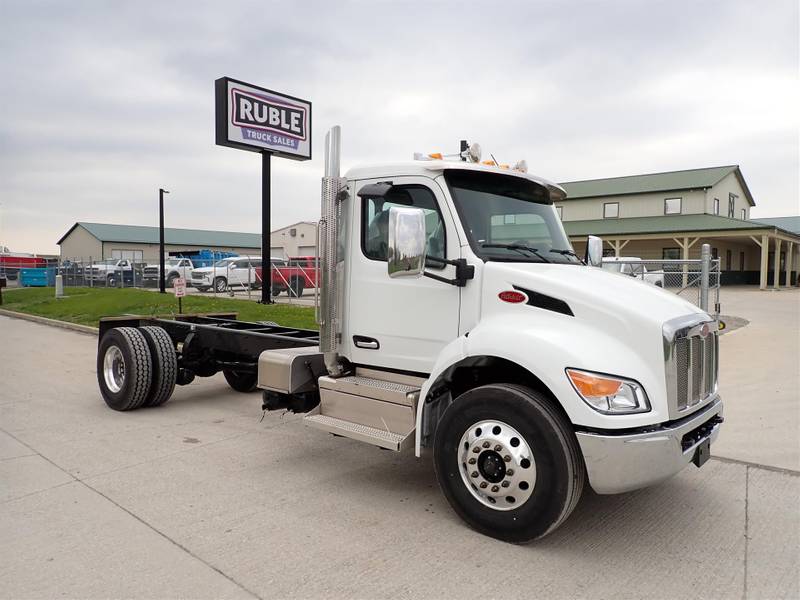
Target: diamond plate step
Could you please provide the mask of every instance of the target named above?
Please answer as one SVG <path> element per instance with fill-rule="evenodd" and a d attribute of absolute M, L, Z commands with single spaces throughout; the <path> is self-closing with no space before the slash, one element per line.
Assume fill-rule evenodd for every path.
<path fill-rule="evenodd" d="M 420 390 L 420 386 L 374 378 L 362 375 L 355 375 L 337 378 L 333 378 L 325 376 L 319 378 L 318 383 L 323 397 L 325 393 L 324 389 L 382 401 L 409 406 L 414 406 Z"/>
<path fill-rule="evenodd" d="M 309 426 L 327 432 L 367 443 L 398 452 L 413 440 L 413 436 L 399 434 L 347 421 L 333 417 L 316 413 L 311 413 L 302 420 Z"/>

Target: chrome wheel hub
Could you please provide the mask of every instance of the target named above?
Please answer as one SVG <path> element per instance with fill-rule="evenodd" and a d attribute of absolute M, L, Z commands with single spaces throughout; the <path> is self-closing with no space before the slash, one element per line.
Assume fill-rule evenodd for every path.
<path fill-rule="evenodd" d="M 534 457 L 527 441 L 512 427 L 500 421 L 486 420 L 474 424 L 463 434 L 459 447 L 459 459 L 462 481 L 476 499 L 483 504 L 495 510 L 511 510 L 524 504 L 530 497 L 535 486 L 536 472 Z"/>
<path fill-rule="evenodd" d="M 120 350 L 117 346 L 109 346 L 105 354 L 103 364 L 104 378 L 107 388 L 114 393 L 118 393 L 124 384 L 125 380 L 125 363 L 124 358 Z"/>

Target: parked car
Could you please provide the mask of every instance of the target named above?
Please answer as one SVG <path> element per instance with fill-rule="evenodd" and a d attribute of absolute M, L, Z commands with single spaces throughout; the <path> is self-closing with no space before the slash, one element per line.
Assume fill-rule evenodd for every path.
<path fill-rule="evenodd" d="M 218 294 L 224 292 L 230 287 L 250 288 L 255 289 L 260 288 L 261 281 L 257 273 L 263 263 L 260 256 L 238 256 L 219 260 L 213 266 L 193 269 L 191 276 L 191 285 L 203 293 L 213 287 Z"/>
<path fill-rule="evenodd" d="M 637 278 L 658 287 L 664 288 L 664 274 L 650 271 L 646 267 L 641 258 L 635 257 L 604 257 L 602 268 L 609 271 Z"/>
<path fill-rule="evenodd" d="M 166 274 L 165 278 L 167 287 L 172 287 L 176 278 L 183 277 L 189 284 L 194 267 L 193 262 L 187 258 L 170 258 L 165 260 L 165 268 Z M 160 264 L 148 264 L 143 268 L 142 281 L 144 285 L 158 285 L 159 281 L 160 268 Z"/>
<path fill-rule="evenodd" d="M 272 266 L 271 277 L 272 295 L 277 296 L 283 291 L 293 297 L 301 297 L 305 289 L 317 287 L 318 275 L 315 256 L 300 256 L 298 257 L 289 257 L 288 261 L 281 259 L 271 259 Z M 259 278 L 263 277 L 259 269 Z"/>

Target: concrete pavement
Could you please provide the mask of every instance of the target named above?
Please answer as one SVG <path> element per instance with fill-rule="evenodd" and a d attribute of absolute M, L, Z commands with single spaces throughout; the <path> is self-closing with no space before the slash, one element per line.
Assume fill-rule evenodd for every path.
<path fill-rule="evenodd" d="M 784 460 L 781 449 L 767 457 L 770 469 L 712 459 L 700 471 L 692 466 L 661 486 L 618 496 L 587 494 L 566 524 L 542 542 L 520 547 L 501 543 L 470 531 L 453 513 L 437 488 L 429 456 L 419 460 L 306 429 L 297 416 L 268 413 L 261 423 L 259 395 L 233 393 L 219 375 L 177 390 L 171 402 L 160 408 L 118 414 L 106 408 L 97 390 L 94 367 L 96 340 L 90 336 L 0 316 L 0 596 L 7 598 L 82 597 L 436 598 L 697 597 L 798 598 L 800 477 L 794 472 L 770 470 Z M 712 452 L 727 437 L 727 427 L 747 429 L 731 404 L 734 389 L 726 397 L 728 422 Z M 750 326 L 722 339 L 724 353 L 729 341 L 745 335 Z M 732 447 L 728 459 L 743 460 Z"/>
<path fill-rule="evenodd" d="M 722 336 L 720 340 L 720 389 L 725 405 L 725 425 L 713 451 L 716 455 L 800 472 L 800 288 L 761 292 L 752 285 L 733 288 L 722 288 L 722 312 L 747 319 L 751 322 L 742 328 Z"/>

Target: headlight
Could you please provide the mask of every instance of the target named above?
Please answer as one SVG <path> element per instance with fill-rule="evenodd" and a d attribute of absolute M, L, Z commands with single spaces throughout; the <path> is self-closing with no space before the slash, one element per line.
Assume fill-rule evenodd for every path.
<path fill-rule="evenodd" d="M 578 395 L 593 409 L 604 414 L 629 414 L 647 412 L 651 409 L 645 392 L 641 385 L 632 380 L 573 369 L 566 369 L 567 375 Z"/>

